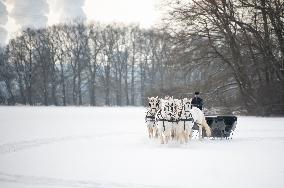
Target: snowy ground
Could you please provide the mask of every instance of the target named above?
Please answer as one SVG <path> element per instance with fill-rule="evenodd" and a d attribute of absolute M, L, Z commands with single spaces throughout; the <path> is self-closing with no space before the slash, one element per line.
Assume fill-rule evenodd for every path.
<path fill-rule="evenodd" d="M 236 131 L 232 140 L 205 140 L 201 141 L 195 140 L 186 145 L 181 145 L 177 143 L 171 143 L 167 145 L 160 145 L 158 141 L 148 139 L 144 122 L 144 108 L 126 108 L 56 107 L 0 107 L 0 188 L 53 188 L 76 187 L 113 188 L 121 187 L 140 188 L 180 187 L 184 188 L 193 187 L 239 188 L 248 187 L 266 187 L 280 188 L 284 187 L 284 118 L 271 118 L 239 117 Z"/>

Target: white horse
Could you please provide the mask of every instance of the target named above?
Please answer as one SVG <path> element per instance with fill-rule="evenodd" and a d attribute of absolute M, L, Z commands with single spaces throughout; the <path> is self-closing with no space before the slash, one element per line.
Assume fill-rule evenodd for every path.
<path fill-rule="evenodd" d="M 155 118 L 157 131 L 158 131 L 159 137 L 161 141 L 161 144 L 168 143 L 172 135 L 173 127 L 172 123 L 173 107 L 174 107 L 173 98 L 171 97 L 167 99 L 160 99 L 160 102 L 161 108 L 156 114 Z"/>
<path fill-rule="evenodd" d="M 179 113 L 179 119 L 178 124 L 176 129 L 177 137 L 177 138 L 180 142 L 181 143 L 187 143 L 192 136 L 192 128 L 194 124 L 194 122 L 190 111 L 191 109 L 190 105 L 187 104 L 187 99 L 183 99 L 182 101 L 183 102 L 178 105 L 180 105 L 179 109 L 181 109 Z"/>
<path fill-rule="evenodd" d="M 204 114 L 199 108 L 195 107 L 193 107 L 191 103 L 192 101 L 192 99 L 188 99 L 186 98 L 184 99 L 183 99 L 185 107 L 185 108 L 189 109 L 190 107 L 190 112 L 192 116 L 194 123 L 196 123 L 198 125 L 199 129 L 199 139 L 202 139 L 202 128 L 204 128 L 207 136 L 210 137 L 211 135 L 211 129 L 207 123 L 206 119 L 205 118 Z"/>
<path fill-rule="evenodd" d="M 157 133 L 155 123 L 155 117 L 157 110 L 158 112 L 159 101 L 158 96 L 156 97 L 148 97 L 149 103 L 149 107 L 146 113 L 145 120 L 148 130 L 149 138 L 152 138 L 156 136 L 155 134 Z"/>

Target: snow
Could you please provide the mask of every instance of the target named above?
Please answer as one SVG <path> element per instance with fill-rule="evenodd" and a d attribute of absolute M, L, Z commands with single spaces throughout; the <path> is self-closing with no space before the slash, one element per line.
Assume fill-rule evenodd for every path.
<path fill-rule="evenodd" d="M 162 145 L 156 140 L 150 140 L 147 136 L 146 127 L 144 123 L 145 109 L 140 107 L 53 107 L 0 107 L 0 187 L 11 188 L 55 188 L 74 187 L 115 188 L 119 187 L 140 188 L 181 187 L 179 188 L 198 187 L 238 188 L 243 187 L 267 187 L 280 188 L 284 187 L 284 118 L 238 117 L 237 128 L 232 140 L 193 140 L 186 145 L 172 142 L 167 145 Z"/>

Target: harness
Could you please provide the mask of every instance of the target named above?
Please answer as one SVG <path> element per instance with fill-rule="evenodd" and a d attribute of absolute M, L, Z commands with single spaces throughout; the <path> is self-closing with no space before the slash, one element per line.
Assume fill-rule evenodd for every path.
<path fill-rule="evenodd" d="M 164 130 L 162 131 L 165 131 L 165 124 L 164 123 L 165 121 L 170 122 L 176 122 L 173 120 L 169 120 L 162 117 L 161 111 L 160 109 L 157 113 L 157 117 L 156 121 L 162 121 L 163 123 L 163 128 Z"/>
<path fill-rule="evenodd" d="M 163 116 L 162 118 L 161 111 L 160 109 L 157 113 L 157 117 L 156 121 L 162 121 L 163 123 L 163 128 L 164 130 L 162 131 L 165 131 L 165 122 L 178 123 L 180 121 L 184 121 L 184 131 L 185 129 L 185 123 L 186 121 L 190 121 L 194 120 L 190 117 L 191 118 L 179 119 L 181 118 L 177 119 L 172 118 L 170 119 L 165 119 Z M 181 115 L 180 113 L 179 117 Z"/>
<path fill-rule="evenodd" d="M 146 123 L 147 121 L 154 122 L 155 122 L 155 114 L 152 113 L 152 109 L 155 109 L 156 111 L 156 108 L 150 108 L 150 109 L 147 113 L 145 119 Z"/>
<path fill-rule="evenodd" d="M 145 118 L 147 122 L 148 121 L 155 121 L 154 118 L 155 120 L 155 116 L 151 115 L 153 116 L 147 116 L 147 114 Z M 150 119 L 147 119 L 148 118 Z"/>

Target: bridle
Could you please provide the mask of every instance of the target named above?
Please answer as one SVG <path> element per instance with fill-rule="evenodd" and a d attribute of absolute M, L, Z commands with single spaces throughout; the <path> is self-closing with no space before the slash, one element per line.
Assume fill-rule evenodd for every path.
<path fill-rule="evenodd" d="M 150 109 L 147 113 L 146 117 L 145 118 L 146 123 L 148 121 L 155 122 L 155 113 L 157 109 L 158 103 L 157 101 L 157 104 L 152 106 L 151 103 L 151 102 L 155 102 L 154 101 L 150 101 L 149 103 Z M 154 111 L 154 114 L 151 112 Z M 150 115 L 148 115 L 149 112 Z"/>
<path fill-rule="evenodd" d="M 185 102 L 183 106 L 183 107 L 186 113 L 187 112 L 191 112 L 189 110 L 185 110 L 185 106 L 188 105 L 190 105 L 190 109 L 192 109 L 192 107 L 191 102 Z"/>

